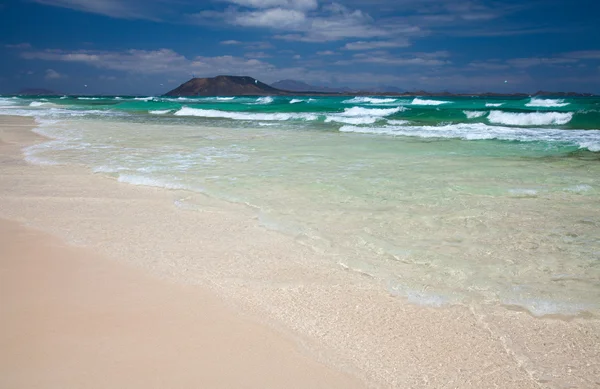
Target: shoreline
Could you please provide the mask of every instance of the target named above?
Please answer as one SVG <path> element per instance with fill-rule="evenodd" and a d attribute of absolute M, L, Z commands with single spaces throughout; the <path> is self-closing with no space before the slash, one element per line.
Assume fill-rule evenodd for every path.
<path fill-rule="evenodd" d="M 354 377 L 331 368 L 307 356 L 292 339 L 234 310 L 204 288 L 165 281 L 133 267 L 104 258 L 89 248 L 69 245 L 46 233 L 5 219 L 0 219 L 0 342 L 0 386 L 57 388 L 74 387 L 101 388 L 126 386 L 132 388 L 194 387 L 203 386 L 214 388 L 245 387 L 254 388 L 309 387 L 334 388 L 360 388 L 365 386 Z M 31 133 L 12 133 L 7 136 L 4 122 L 0 128 L 3 163 L 19 163 L 16 153 L 4 150 L 14 144 L 43 138 Z M 28 129 L 27 123 L 17 125 Z"/>
<path fill-rule="evenodd" d="M 0 127 L 3 167 L 0 177 L 2 186 L 0 215 L 54 234 L 71 243 L 79 244 L 112 260 L 125 262 L 173 280 L 204 286 L 214 290 L 230 304 L 299 340 L 311 356 L 347 371 L 355 371 L 371 385 L 380 387 L 443 385 L 453 381 L 456 386 L 538 387 L 550 379 L 585 385 L 593 383 L 600 365 L 586 363 L 600 360 L 594 345 L 600 335 L 598 320 L 574 319 L 568 322 L 530 317 L 527 313 L 507 311 L 503 308 L 478 307 L 470 309 L 460 306 L 433 308 L 412 305 L 373 287 L 359 275 L 321 266 L 319 255 L 289 238 L 259 227 L 251 211 L 243 207 L 196 195 L 193 199 L 197 209 L 189 210 L 174 207 L 174 201 L 191 196 L 189 192 L 132 186 L 93 174 L 83 168 L 60 166 L 41 167 L 26 164 L 19 153 L 23 145 L 36 140 L 18 128 L 28 131 L 24 119 L 8 119 L 22 122 L 11 131 L 5 131 L 7 119 L 1 118 Z"/>

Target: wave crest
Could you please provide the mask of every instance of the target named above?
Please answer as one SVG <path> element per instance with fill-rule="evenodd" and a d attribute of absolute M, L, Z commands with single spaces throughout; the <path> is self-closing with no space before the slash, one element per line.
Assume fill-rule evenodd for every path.
<path fill-rule="evenodd" d="M 558 125 L 563 125 L 569 123 L 573 117 L 573 113 L 569 112 L 564 113 L 558 112 L 543 112 L 521 113 L 515 113 L 499 111 L 491 111 L 488 116 L 489 123 L 518 126 Z"/>
<path fill-rule="evenodd" d="M 571 103 L 566 102 L 565 103 L 563 99 L 547 99 L 531 98 L 530 102 L 526 104 L 525 105 L 525 106 L 530 107 L 563 107 L 568 105 Z"/>
<path fill-rule="evenodd" d="M 318 118 L 317 114 L 305 113 L 262 113 L 240 112 L 225 111 L 208 109 L 201 109 L 195 108 L 183 107 L 174 113 L 175 116 L 191 116 L 209 118 L 223 118 L 235 120 L 260 121 L 275 121 L 298 120 L 317 120 Z"/>

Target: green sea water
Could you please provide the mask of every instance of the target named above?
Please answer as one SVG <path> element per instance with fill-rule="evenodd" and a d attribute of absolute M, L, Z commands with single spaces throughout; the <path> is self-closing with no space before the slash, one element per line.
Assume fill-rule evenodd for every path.
<path fill-rule="evenodd" d="M 364 274 L 392 294 L 415 303 L 436 306 L 477 303 L 524 307 L 535 315 L 597 313 L 600 308 L 600 98 L 528 98 L 434 97 L 199 97 L 195 98 L 75 96 L 25 98 L 7 96 L 0 98 L 0 114 L 34 116 L 39 123 L 38 131 L 54 140 L 24 150 L 30 163 L 82 165 L 99 174 L 110 175 L 125 183 L 187 190 L 254 207 L 261 225 L 291 236 L 322 254 L 324 265 Z M 197 205 L 190 195 L 178 201 L 176 206 L 193 210 Z"/>

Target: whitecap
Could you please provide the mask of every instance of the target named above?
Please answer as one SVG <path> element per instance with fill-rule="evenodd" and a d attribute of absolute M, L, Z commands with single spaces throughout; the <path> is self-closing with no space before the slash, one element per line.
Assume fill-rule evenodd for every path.
<path fill-rule="evenodd" d="M 511 141 L 530 142 L 538 141 L 556 143 L 568 144 L 592 151 L 600 151 L 600 130 L 570 130 L 543 128 L 529 128 L 494 126 L 481 123 L 460 123 L 440 126 L 396 126 L 388 125 L 380 127 L 363 127 L 347 125 L 341 127 L 339 131 L 382 135 L 405 136 L 428 138 L 453 138 L 467 140 L 479 140 L 494 139 Z"/>
<path fill-rule="evenodd" d="M 485 106 L 488 107 L 499 107 L 505 104 L 503 103 L 486 103 Z"/>
<path fill-rule="evenodd" d="M 293 99 L 288 103 L 293 104 L 304 102 L 304 100 L 297 99 Z"/>
<path fill-rule="evenodd" d="M 202 109 L 183 107 L 180 110 L 174 113 L 175 116 L 192 116 L 210 118 L 223 118 L 235 120 L 244 120 L 273 121 L 302 120 L 318 120 L 318 115 L 307 113 L 261 113 L 239 112 L 226 111 L 206 109 Z"/>
<path fill-rule="evenodd" d="M 148 113 L 155 115 L 162 115 L 167 114 L 172 111 L 170 110 L 152 110 Z"/>
<path fill-rule="evenodd" d="M 569 123 L 573 117 L 573 113 L 569 112 L 564 113 L 558 112 L 542 112 L 520 113 L 516 113 L 500 111 L 491 111 L 488 116 L 488 119 L 491 123 L 508 125 L 521 126 L 556 125 L 563 125 Z"/>
<path fill-rule="evenodd" d="M 525 106 L 530 107 L 563 107 L 568 105 L 571 103 L 566 102 L 565 103 L 563 99 L 547 99 L 531 98 L 530 102 L 526 104 L 525 105 Z"/>
<path fill-rule="evenodd" d="M 151 101 L 155 99 L 154 97 L 137 97 L 132 100 L 140 101 L 144 101 L 146 102 Z"/>
<path fill-rule="evenodd" d="M 217 97 L 216 100 L 219 101 L 230 101 L 235 99 L 235 97 Z"/>
<path fill-rule="evenodd" d="M 413 105 L 433 106 L 437 106 L 439 105 L 452 103 L 448 101 L 434 100 L 426 100 L 418 98 L 416 98 L 410 103 Z"/>
<path fill-rule="evenodd" d="M 273 97 L 269 96 L 264 96 L 266 97 L 260 97 L 256 100 L 255 104 L 269 104 L 273 103 L 274 100 Z"/>
<path fill-rule="evenodd" d="M 383 98 L 363 97 L 354 97 L 354 98 L 347 100 L 343 101 L 343 103 L 348 104 L 385 104 L 392 103 L 397 101 L 397 99 L 393 98 Z"/>
<path fill-rule="evenodd" d="M 406 120 L 388 120 L 388 124 L 401 126 L 404 125 L 410 124 L 410 121 Z"/>
<path fill-rule="evenodd" d="M 469 120 L 470 119 L 478 118 L 486 115 L 487 113 L 488 112 L 478 111 L 463 111 L 463 112 Z"/>
<path fill-rule="evenodd" d="M 347 117 L 336 115 L 328 115 L 325 119 L 326 123 L 332 122 L 336 122 L 340 123 L 357 125 L 372 124 L 379 120 L 383 119 L 380 117 Z"/>
<path fill-rule="evenodd" d="M 350 108 L 346 108 L 344 112 L 338 115 L 349 117 L 367 116 L 382 117 L 388 116 L 398 112 L 406 110 L 407 109 L 403 107 L 387 108 L 373 108 L 355 107 Z"/>

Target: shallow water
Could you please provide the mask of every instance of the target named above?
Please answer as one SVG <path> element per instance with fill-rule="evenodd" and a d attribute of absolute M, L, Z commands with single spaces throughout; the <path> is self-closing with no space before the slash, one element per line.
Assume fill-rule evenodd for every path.
<path fill-rule="evenodd" d="M 393 294 L 419 304 L 432 305 L 484 303 L 524 307 L 535 315 L 597 313 L 600 301 L 600 154 L 599 99 L 525 99 L 489 100 L 478 98 L 306 98 L 196 98 L 192 99 L 69 97 L 26 99 L 2 98 L 0 113 L 36 116 L 41 125 L 37 131 L 56 140 L 25 149 L 28 161 L 41 164 L 81 164 L 130 184 L 186 189 L 254 207 L 263 226 L 283 232 L 322 253 L 327 264 L 362 273 Z M 184 201 L 177 204 L 188 209 L 195 205 Z"/>

